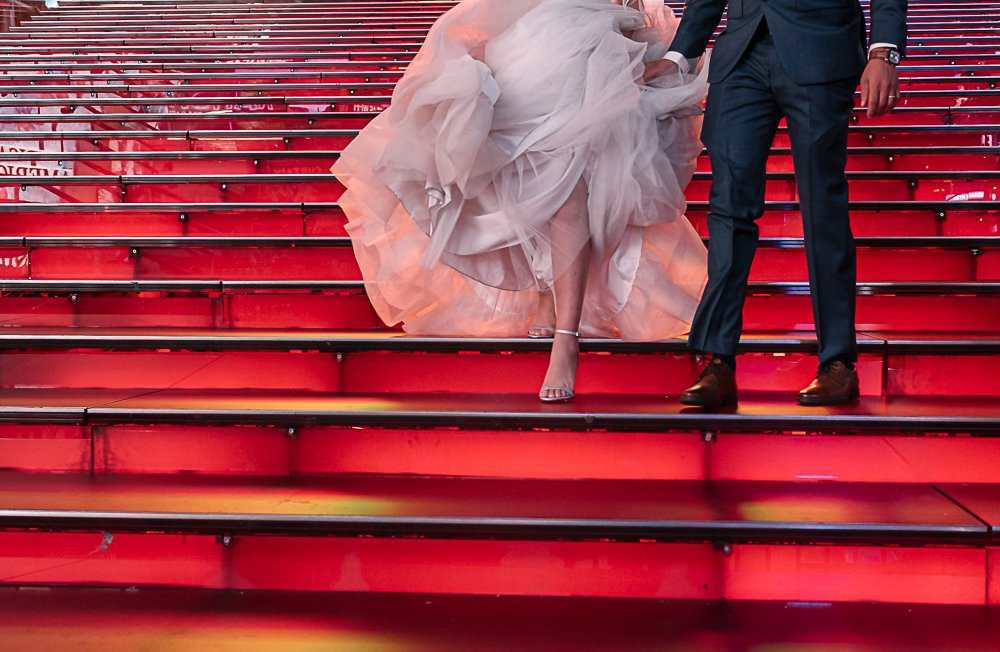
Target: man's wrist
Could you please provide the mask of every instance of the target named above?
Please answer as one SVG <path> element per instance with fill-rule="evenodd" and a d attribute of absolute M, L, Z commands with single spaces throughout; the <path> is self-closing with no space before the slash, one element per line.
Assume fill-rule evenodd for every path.
<path fill-rule="evenodd" d="M 687 59 L 682 53 L 675 51 L 668 51 L 663 59 L 674 63 L 683 74 L 690 71 L 690 65 Z"/>
<path fill-rule="evenodd" d="M 897 66 L 901 60 L 901 56 L 898 50 L 892 47 L 885 46 L 881 47 L 874 47 L 869 50 L 868 61 L 881 60 L 892 66 Z"/>
<path fill-rule="evenodd" d="M 874 42 L 869 45 L 868 52 L 868 60 L 879 59 L 885 61 L 890 64 L 896 66 L 901 60 L 901 54 L 898 47 L 895 43 L 883 42 Z"/>
<path fill-rule="evenodd" d="M 886 48 L 897 50 L 900 48 L 894 43 L 884 42 L 874 42 L 869 45 L 868 50 L 869 54 L 873 50 L 877 49 Z"/>

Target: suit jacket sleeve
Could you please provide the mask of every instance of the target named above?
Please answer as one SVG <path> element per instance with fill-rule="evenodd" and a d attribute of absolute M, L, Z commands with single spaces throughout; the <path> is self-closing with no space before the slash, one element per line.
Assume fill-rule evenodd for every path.
<path fill-rule="evenodd" d="M 871 0 L 870 12 L 871 16 L 870 43 L 895 43 L 901 52 L 905 52 L 905 43 L 907 35 L 906 17 L 907 9 L 907 0 Z"/>
<path fill-rule="evenodd" d="M 669 49 L 681 53 L 688 59 L 698 58 L 704 53 L 713 34 L 720 22 L 727 3 L 727 0 L 687 0 L 683 14 L 675 36 Z M 906 0 L 900 0 L 904 6 Z"/>

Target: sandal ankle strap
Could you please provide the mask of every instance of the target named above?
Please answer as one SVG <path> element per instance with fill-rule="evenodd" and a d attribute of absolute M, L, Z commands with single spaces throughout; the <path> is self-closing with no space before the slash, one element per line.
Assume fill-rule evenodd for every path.
<path fill-rule="evenodd" d="M 557 328 L 552 331 L 557 334 L 562 334 L 571 336 L 579 338 L 581 334 L 577 331 L 573 331 L 564 329 L 559 329 Z"/>

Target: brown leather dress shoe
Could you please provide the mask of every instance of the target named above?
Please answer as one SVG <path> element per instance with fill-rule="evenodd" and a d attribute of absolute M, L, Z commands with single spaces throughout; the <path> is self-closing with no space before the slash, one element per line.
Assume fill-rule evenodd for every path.
<path fill-rule="evenodd" d="M 798 404 L 805 406 L 821 406 L 851 402 L 859 398 L 859 382 L 857 372 L 840 361 L 835 361 L 821 367 L 812 383 L 798 393 Z"/>
<path fill-rule="evenodd" d="M 705 366 L 695 384 L 681 394 L 680 403 L 684 405 L 711 408 L 737 404 L 737 389 L 734 370 L 727 365 L 719 361 L 713 361 Z"/>

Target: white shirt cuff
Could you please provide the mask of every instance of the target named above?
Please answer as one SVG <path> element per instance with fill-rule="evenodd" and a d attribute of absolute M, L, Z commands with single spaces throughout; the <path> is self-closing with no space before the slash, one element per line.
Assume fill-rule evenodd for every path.
<path fill-rule="evenodd" d="M 880 48 L 888 48 L 898 50 L 898 48 L 896 44 L 877 42 L 879 43 L 874 43 L 870 45 L 868 49 L 868 53 L 870 54 L 872 50 Z"/>
<path fill-rule="evenodd" d="M 674 51 L 670 51 L 662 58 L 674 62 L 682 73 L 687 73 L 690 69 L 690 65 L 688 61 L 681 52 Z"/>

